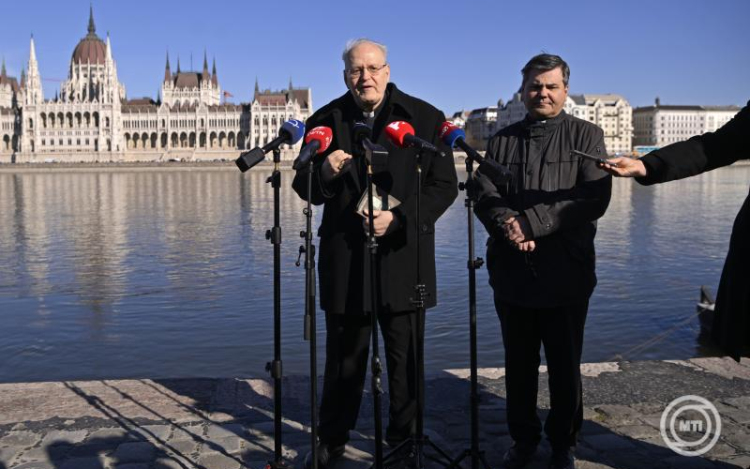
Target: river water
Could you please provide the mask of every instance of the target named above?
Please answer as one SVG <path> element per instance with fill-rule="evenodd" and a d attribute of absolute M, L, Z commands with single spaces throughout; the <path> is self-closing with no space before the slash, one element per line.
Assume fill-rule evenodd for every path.
<path fill-rule="evenodd" d="M 265 363 L 273 357 L 273 250 L 264 233 L 273 225 L 271 188 L 266 182 L 270 169 L 241 174 L 233 168 L 176 168 L 0 171 L 0 382 L 119 378 L 265 376 Z M 593 296 L 587 322 L 584 362 L 618 359 L 672 359 L 696 357 L 708 352 L 697 344 L 699 325 L 694 313 L 700 285 L 717 286 L 727 249 L 732 222 L 747 193 L 750 166 L 736 166 L 677 182 L 645 188 L 630 180 L 615 180 L 610 208 L 599 224 L 597 247 L 599 284 Z M 439 306 L 428 312 L 425 350 L 426 372 L 469 367 L 467 244 L 466 212 L 462 193 L 440 221 L 436 232 Z M 283 171 L 281 192 L 282 260 L 282 356 L 285 374 L 308 373 L 309 344 L 302 339 L 304 268 L 295 266 L 304 223 L 303 204 L 289 187 L 293 173 Z M 485 269 L 478 270 L 478 358 L 481 367 L 503 366 L 502 342 Z M 477 222 L 477 255 L 484 257 L 485 232 Z M 324 333 L 323 318 L 319 311 L 319 356 L 322 373 Z M 314 211 L 316 228 L 321 210 Z M 640 346 L 658 336 L 650 346 Z"/>

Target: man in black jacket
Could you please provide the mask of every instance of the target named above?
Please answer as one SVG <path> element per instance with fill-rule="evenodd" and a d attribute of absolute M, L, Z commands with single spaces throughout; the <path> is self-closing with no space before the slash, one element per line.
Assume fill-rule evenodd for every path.
<path fill-rule="evenodd" d="M 716 131 L 693 137 L 686 141 L 672 144 L 652 152 L 638 160 L 627 158 L 614 158 L 601 167 L 615 176 L 634 177 L 641 184 L 648 185 L 680 179 L 732 164 L 738 160 L 750 158 L 750 101 L 746 106 L 729 122 Z M 716 300 L 714 319 L 711 330 L 712 339 L 727 354 L 739 362 L 741 355 L 750 355 L 750 242 L 750 195 L 745 200 L 736 218 L 730 240 L 729 249 L 721 277 Z"/>
<path fill-rule="evenodd" d="M 349 431 L 355 427 L 366 375 L 371 326 L 369 251 L 366 247 L 367 219 L 357 213 L 357 203 L 367 189 L 364 157 L 358 157 L 352 135 L 354 125 L 361 121 L 372 127 L 372 140 L 388 149 L 387 169 L 373 176 L 377 189 L 401 202 L 397 207 L 374 211 L 374 230 L 378 240 L 379 292 L 375 292 L 379 305 L 378 317 L 385 343 L 386 362 L 389 379 L 390 407 L 386 439 L 393 444 L 409 437 L 414 430 L 416 412 L 414 338 L 422 342 L 423 330 L 415 334 L 414 288 L 417 276 L 416 236 L 419 231 L 421 278 L 427 293 L 425 304 L 428 308 L 437 305 L 434 247 L 435 222 L 457 197 L 457 178 L 451 151 L 441 144 L 437 134 L 444 115 L 428 103 L 405 94 L 389 82 L 390 73 L 385 46 L 366 39 L 349 42 L 344 53 L 344 79 L 349 92 L 322 108 L 307 120 L 306 127 L 327 126 L 333 130 L 333 140 L 329 149 L 315 159 L 311 203 L 325 206 L 318 233 L 320 240 L 319 276 L 320 282 L 320 303 L 326 318 L 326 366 L 320 411 L 318 456 L 319 466 L 325 467 L 331 458 L 343 454 Z M 398 148 L 388 143 L 384 128 L 393 121 L 407 121 L 414 126 L 416 135 L 442 148 L 446 157 L 422 154 L 422 173 L 420 219 L 416 221 L 417 149 Z M 293 188 L 303 199 L 307 197 L 307 176 L 300 170 L 293 181 Z M 306 466 L 313 463 L 308 456 Z"/>
<path fill-rule="evenodd" d="M 501 323 L 505 353 L 508 426 L 514 444 L 504 456 L 503 468 L 522 468 L 531 460 L 541 437 L 542 428 L 536 408 L 540 345 L 544 344 L 552 405 L 544 429 L 553 449 L 551 468 L 571 468 L 575 466 L 571 448 L 575 445 L 583 414 L 580 369 L 584 328 L 589 299 L 596 283 L 594 243 L 596 220 L 604 214 L 610 200 L 611 178 L 591 161 L 571 154 L 571 149 L 602 156 L 606 155 L 602 130 L 595 125 L 568 115 L 563 110 L 568 89 L 569 67 L 559 56 L 541 54 L 531 59 L 523 69 L 522 96 L 528 113 L 525 119 L 499 131 L 489 142 L 487 156 L 508 167 L 515 177 L 511 184 L 495 184 L 479 170 L 476 175 L 477 202 L 475 212 L 489 233 L 487 258 L 491 285 L 494 291 L 496 309 Z"/>

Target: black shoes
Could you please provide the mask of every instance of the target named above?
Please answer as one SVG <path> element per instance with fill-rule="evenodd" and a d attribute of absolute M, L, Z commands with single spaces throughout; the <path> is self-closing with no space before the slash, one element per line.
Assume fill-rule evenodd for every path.
<path fill-rule="evenodd" d="M 575 459 L 572 451 L 568 448 L 564 449 L 558 450 L 553 450 L 552 456 L 548 468 L 551 469 L 575 469 Z"/>
<path fill-rule="evenodd" d="M 536 451 L 536 446 L 523 445 L 515 443 L 511 446 L 511 448 L 505 453 L 500 469 L 521 469 L 530 463 L 533 458 Z"/>
<path fill-rule="evenodd" d="M 333 460 L 342 456 L 345 451 L 345 445 L 331 445 L 321 442 L 317 446 L 317 451 L 318 469 L 326 469 Z M 306 456 L 304 464 L 305 469 L 313 469 L 313 454 L 311 450 Z"/>

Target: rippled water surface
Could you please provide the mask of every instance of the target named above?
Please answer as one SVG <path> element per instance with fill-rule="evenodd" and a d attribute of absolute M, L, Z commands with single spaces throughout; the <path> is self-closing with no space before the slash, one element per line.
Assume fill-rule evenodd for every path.
<path fill-rule="evenodd" d="M 258 171 L 243 175 L 232 168 L 176 169 L 0 172 L 0 378 L 1 382 L 140 377 L 264 376 L 265 363 L 273 357 L 272 245 L 264 238 L 272 224 L 272 192 L 265 180 L 271 171 Z M 615 180 L 611 207 L 600 222 L 597 240 L 599 282 L 588 315 L 584 360 L 685 358 L 700 355 L 697 318 L 675 328 L 693 314 L 700 284 L 716 288 L 726 252 L 733 219 L 747 194 L 750 166 L 739 166 L 660 186 L 643 187 L 629 180 Z M 468 337 L 467 216 L 462 194 L 438 223 L 437 256 L 440 305 L 427 313 L 426 371 L 469 366 Z M 282 348 L 285 374 L 308 372 L 309 344 L 302 339 L 304 269 L 295 265 L 304 221 L 303 204 L 289 187 L 292 172 L 282 173 Z M 478 271 L 479 366 L 504 366 L 499 324 L 495 314 L 485 269 Z M 477 254 L 483 257 L 486 235 L 477 223 Z M 649 347 L 639 347 L 643 342 L 670 330 L 663 340 Z M 321 365 L 323 358 L 323 315 L 318 320 Z"/>

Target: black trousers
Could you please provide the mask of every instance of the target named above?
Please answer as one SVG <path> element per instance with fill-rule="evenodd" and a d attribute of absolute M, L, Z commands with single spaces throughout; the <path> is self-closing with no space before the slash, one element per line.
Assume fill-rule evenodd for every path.
<path fill-rule="evenodd" d="M 544 431 L 553 448 L 566 448 L 575 445 L 583 420 L 582 390 L 580 368 L 585 323 L 588 307 L 588 300 L 573 305 L 542 309 L 528 308 L 501 302 L 496 298 L 495 302 L 498 315 L 500 319 L 505 352 L 507 404 L 507 420 L 511 437 L 519 444 L 536 446 L 541 438 L 542 426 L 537 412 L 538 370 L 540 363 L 540 345 L 544 346 L 548 370 L 551 409 L 544 425 Z"/>
<path fill-rule="evenodd" d="M 326 359 L 323 391 L 320 408 L 319 437 L 321 442 L 339 446 L 349 440 L 349 431 L 355 428 L 362 398 L 368 364 L 369 350 L 371 338 L 371 319 L 369 314 L 338 314 L 326 313 Z M 384 344 L 390 397 L 388 426 L 386 430 L 386 440 L 392 444 L 410 437 L 416 430 L 416 374 L 415 349 L 416 311 L 405 312 L 382 314 L 378 317 Z M 418 340 L 423 341 L 424 314 Z"/>

